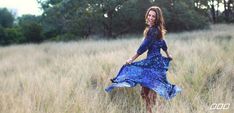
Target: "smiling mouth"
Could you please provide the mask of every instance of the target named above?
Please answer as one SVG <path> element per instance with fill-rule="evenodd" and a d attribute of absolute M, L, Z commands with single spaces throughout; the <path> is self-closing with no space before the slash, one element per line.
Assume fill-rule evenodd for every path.
<path fill-rule="evenodd" d="M 147 22 L 154 23 L 152 22 L 154 21 L 150 20 Z"/>

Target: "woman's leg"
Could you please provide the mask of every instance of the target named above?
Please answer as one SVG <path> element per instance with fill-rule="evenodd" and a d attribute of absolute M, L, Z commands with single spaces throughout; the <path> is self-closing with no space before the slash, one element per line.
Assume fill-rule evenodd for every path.
<path fill-rule="evenodd" d="M 145 100 L 146 104 L 146 106 L 147 112 L 152 113 L 152 106 L 151 101 L 152 101 L 149 94 L 150 94 L 150 89 L 143 86 L 142 85 L 141 95 L 144 100 Z"/>
<path fill-rule="evenodd" d="M 156 101 L 157 95 L 154 91 L 150 90 L 148 95 L 150 99 L 150 103 L 152 107 L 155 105 L 156 105 Z"/>

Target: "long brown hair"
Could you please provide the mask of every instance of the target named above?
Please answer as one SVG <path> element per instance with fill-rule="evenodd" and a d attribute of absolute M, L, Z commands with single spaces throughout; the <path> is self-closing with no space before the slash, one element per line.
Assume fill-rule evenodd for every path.
<path fill-rule="evenodd" d="M 163 15 L 161 9 L 157 6 L 151 6 L 147 11 L 145 15 L 145 20 L 147 25 L 147 18 L 150 11 L 154 11 L 156 14 L 155 20 L 155 24 L 154 25 L 158 27 L 159 32 L 157 36 L 157 38 L 162 39 L 164 36 L 166 32 L 166 30 L 164 24 L 165 24 L 164 21 Z M 149 29 L 149 26 L 147 26 L 144 31 L 144 33 L 143 33 L 146 38 L 146 35 Z"/>

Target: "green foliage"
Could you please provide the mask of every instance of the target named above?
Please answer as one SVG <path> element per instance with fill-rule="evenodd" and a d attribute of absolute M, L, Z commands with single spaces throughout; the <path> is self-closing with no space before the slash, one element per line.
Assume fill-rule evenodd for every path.
<path fill-rule="evenodd" d="M 18 24 L 20 26 L 21 26 L 27 23 L 35 23 L 33 22 L 37 23 L 41 23 L 41 16 L 29 15 L 24 15 L 22 16 L 17 18 Z"/>
<path fill-rule="evenodd" d="M 0 45 L 6 45 L 14 43 L 20 43 L 24 41 L 24 37 L 19 27 L 8 28 L 2 29 L 4 28 L 0 27 Z"/>
<path fill-rule="evenodd" d="M 208 18 L 198 13 L 195 9 L 184 2 L 178 1 L 176 2 L 174 2 L 172 7 L 167 11 L 166 21 L 167 29 L 170 31 L 178 31 L 189 30 L 198 29 L 202 29 L 208 26 Z"/>
<path fill-rule="evenodd" d="M 155 5 L 159 6 L 162 10 L 165 18 L 165 22 L 166 28 L 169 32 L 174 31 L 178 32 L 186 30 L 203 29 L 209 27 L 209 24 L 212 19 L 218 22 L 233 22 L 232 14 L 233 4 L 228 0 L 225 2 L 222 0 L 37 0 L 41 5 L 44 12 L 41 16 L 27 15 L 17 18 L 15 27 L 13 24 L 14 18 L 12 15 L 7 9 L 0 9 L 0 26 L 2 26 L 0 29 L 0 38 L 1 44 L 7 42 L 11 43 L 13 41 L 5 41 L 7 36 L 13 37 L 18 35 L 13 35 L 11 36 L 5 32 L 14 32 L 5 28 L 14 28 L 19 27 L 13 34 L 17 32 L 21 32 L 25 38 L 17 42 L 18 38 L 12 38 L 8 39 L 17 41 L 14 43 L 29 42 L 40 42 L 44 40 L 75 40 L 83 38 L 89 38 L 90 35 L 98 35 L 102 37 L 114 38 L 120 35 L 127 33 L 142 33 L 145 26 L 145 20 L 144 18 L 146 10 L 151 6 Z M 220 12 L 216 14 L 216 10 L 212 10 L 211 6 L 215 6 L 216 9 L 219 7 L 216 3 L 226 4 L 226 9 L 225 13 Z M 216 16 L 218 17 L 211 17 Z"/>
<path fill-rule="evenodd" d="M 49 37 L 54 37 L 54 36 L 62 34 L 62 30 L 64 27 L 65 21 L 63 17 L 62 13 L 60 13 L 60 7 L 62 6 L 58 5 L 56 5 L 52 8 L 47 9 L 42 17 L 43 20 L 42 25 L 43 26 L 46 37 L 51 38 Z"/>
<path fill-rule="evenodd" d="M 24 15 L 18 18 L 14 21 L 14 16 L 5 8 L 0 8 L 0 44 L 4 44 L 28 42 L 35 42 L 37 43 L 46 40 L 61 40 L 65 41 L 70 40 L 85 39 L 92 35 L 97 35 L 102 37 L 114 38 L 127 33 L 142 33 L 145 26 L 145 21 L 144 17 L 147 9 L 151 6 L 155 5 L 160 7 L 162 10 L 164 15 L 166 28 L 169 32 L 173 31 L 177 32 L 181 31 L 208 28 L 210 22 L 234 22 L 234 18 L 233 14 L 234 4 L 231 0 L 37 0 L 41 5 L 44 12 L 41 16 L 28 15 Z M 219 13 L 218 9 L 223 6 L 219 4 L 224 4 L 224 11 Z"/>
<path fill-rule="evenodd" d="M 0 8 L 0 26 L 4 27 L 5 28 L 14 26 L 13 25 L 14 17 L 11 12 L 10 12 L 5 8 Z"/>
<path fill-rule="evenodd" d="M 37 0 L 37 2 L 41 4 L 43 10 L 45 10 L 45 11 L 50 8 L 54 6 L 63 1 L 64 0 Z"/>
<path fill-rule="evenodd" d="M 42 18 L 43 22 L 43 27 L 45 34 L 47 38 L 54 37 L 58 37 L 61 35 L 68 34 L 78 36 L 75 38 L 86 38 L 92 34 L 96 34 L 105 36 L 110 37 L 115 37 L 121 34 L 134 32 L 132 33 L 140 32 L 144 29 L 145 23 L 144 16 L 147 9 L 148 8 L 153 5 L 156 5 L 162 8 L 166 21 L 166 26 L 169 31 L 177 31 L 190 30 L 204 28 L 208 26 L 207 21 L 208 19 L 199 12 L 195 8 L 193 0 L 182 0 L 174 1 L 172 7 L 172 2 L 169 0 L 166 1 L 162 0 L 68 0 L 64 1 L 60 0 L 47 0 L 43 2 L 40 2 L 43 7 L 44 5 L 44 13 Z M 55 39 L 61 39 L 57 38 Z"/>
<path fill-rule="evenodd" d="M 118 35 L 122 33 L 131 32 L 142 32 L 145 26 L 145 18 L 144 18 L 147 8 L 151 6 L 151 3 L 149 1 L 141 0 L 130 0 L 126 2 L 125 2 L 118 11 L 117 14 L 116 18 L 115 18 L 113 23 L 115 33 L 116 32 L 117 32 L 116 34 Z M 115 27 L 117 26 L 123 26 L 121 27 Z"/>
<path fill-rule="evenodd" d="M 44 38 L 42 32 L 42 26 L 37 23 L 33 22 L 31 23 L 26 23 L 22 26 L 20 27 L 22 27 L 22 31 L 23 33 L 26 38 L 27 42 L 33 42 L 37 43 L 42 42 Z"/>
<path fill-rule="evenodd" d="M 65 41 L 76 40 L 77 39 L 77 35 L 76 37 L 75 35 L 66 33 L 67 34 L 58 35 L 54 37 L 50 38 L 50 40 L 55 41 Z"/>
<path fill-rule="evenodd" d="M 6 36 L 4 28 L 0 25 L 0 44 L 3 44 L 5 42 L 4 39 Z"/>
<path fill-rule="evenodd" d="M 41 17 L 39 17 L 32 15 L 23 15 L 22 17 L 18 18 L 18 24 L 22 31 L 22 32 L 26 39 L 25 41 L 28 42 L 33 42 L 37 43 L 43 41 L 44 39 L 42 25 L 41 26 L 40 21 Z"/>
<path fill-rule="evenodd" d="M 16 25 L 15 25 L 11 27 L 10 28 L 9 24 L 7 28 L 4 28 L 7 24 L 3 24 L 4 26 L 0 25 L 0 45 L 6 45 L 14 43 L 18 43 L 33 42 L 37 43 L 42 41 L 44 40 L 43 31 L 40 20 L 42 20 L 41 19 L 40 15 L 39 17 L 32 15 L 24 15 L 21 17 L 17 18 Z M 13 24 L 13 21 L 12 22 Z"/>
<path fill-rule="evenodd" d="M 20 43 L 24 41 L 24 37 L 20 29 L 16 27 L 12 28 L 6 28 L 5 31 L 6 36 L 4 44 L 5 44 Z"/>
<path fill-rule="evenodd" d="M 80 36 L 81 37 L 86 38 L 92 33 L 98 32 L 94 30 L 96 25 L 98 25 L 98 22 L 97 22 L 100 18 L 99 16 L 100 12 L 95 7 L 97 6 L 91 6 L 94 4 L 89 4 L 89 3 L 91 0 L 86 1 L 86 0 L 73 1 L 71 0 L 70 1 L 61 3 L 63 4 L 62 9 L 60 12 L 65 21 L 64 20 L 63 28 L 61 31 L 64 35 L 64 32 L 69 34 L 72 35 Z"/>

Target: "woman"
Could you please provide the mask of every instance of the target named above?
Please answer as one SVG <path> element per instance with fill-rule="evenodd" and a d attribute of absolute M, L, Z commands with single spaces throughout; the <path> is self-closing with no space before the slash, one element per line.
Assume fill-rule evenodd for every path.
<path fill-rule="evenodd" d="M 163 38 L 165 34 L 166 31 L 164 25 L 164 21 L 161 9 L 160 8 L 156 6 L 151 6 L 147 11 L 145 15 L 145 18 L 147 26 L 144 31 L 144 37 L 145 37 L 142 43 L 138 49 L 137 50 L 135 55 L 130 58 L 126 61 L 126 65 L 122 66 L 118 74 L 115 78 L 111 79 L 112 83 L 112 85 L 111 85 L 105 89 L 108 92 L 112 90 L 113 88 L 118 87 L 133 87 L 139 84 L 142 86 L 141 97 L 145 100 L 146 104 L 147 112 L 152 113 L 151 109 L 155 103 L 156 95 L 156 93 L 168 100 L 169 99 L 173 98 L 177 93 L 181 91 L 182 90 L 178 87 L 169 83 L 166 76 L 166 73 L 168 69 L 169 63 L 172 59 L 172 57 L 167 50 L 167 45 L 164 39 Z M 137 62 L 133 62 L 136 58 L 142 54 L 148 50 L 147 57 L 146 59 Z M 161 52 L 160 54 L 160 49 L 161 49 L 166 53 L 167 57 L 162 56 Z"/>

